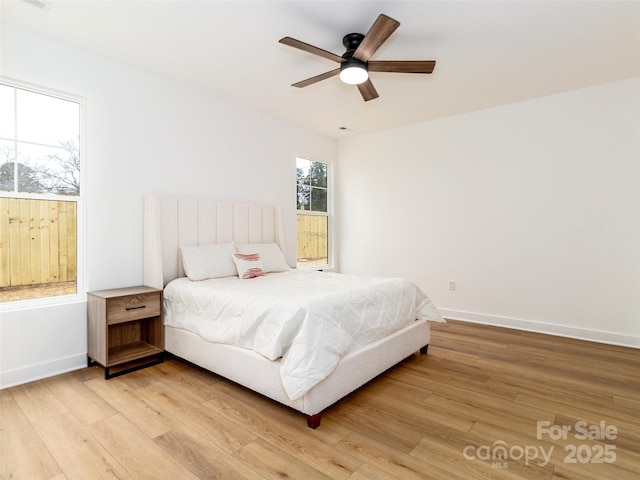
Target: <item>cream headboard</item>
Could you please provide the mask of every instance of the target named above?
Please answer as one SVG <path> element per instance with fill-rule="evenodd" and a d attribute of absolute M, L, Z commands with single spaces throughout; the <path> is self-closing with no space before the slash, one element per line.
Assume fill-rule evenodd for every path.
<path fill-rule="evenodd" d="M 286 256 L 281 208 L 271 205 L 217 201 L 212 199 L 155 195 L 146 195 L 144 202 L 144 285 L 163 289 L 170 280 L 185 276 L 180 258 L 179 247 L 186 246 L 213 244 L 234 241 L 238 243 L 277 243 Z"/>

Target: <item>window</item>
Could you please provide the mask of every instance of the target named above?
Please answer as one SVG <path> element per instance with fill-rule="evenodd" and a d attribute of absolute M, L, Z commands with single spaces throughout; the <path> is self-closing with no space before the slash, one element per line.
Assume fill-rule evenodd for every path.
<path fill-rule="evenodd" d="M 331 262 L 329 251 L 330 204 L 331 197 L 330 195 L 329 168 L 328 164 L 301 158 L 296 158 L 297 180 L 297 267 L 327 267 Z"/>
<path fill-rule="evenodd" d="M 74 294 L 78 292 L 78 223 L 81 194 L 80 181 L 82 104 L 80 100 L 58 94 L 47 93 L 7 83 L 0 83 L 0 303 Z"/>

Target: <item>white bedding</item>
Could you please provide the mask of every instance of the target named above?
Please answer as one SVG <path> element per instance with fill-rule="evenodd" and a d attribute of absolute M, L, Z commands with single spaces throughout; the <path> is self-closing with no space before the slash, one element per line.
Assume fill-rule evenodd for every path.
<path fill-rule="evenodd" d="M 165 288 L 165 323 L 173 327 L 188 330 L 211 342 L 223 343 L 251 349 L 271 360 L 281 358 L 280 373 L 284 389 L 292 400 L 300 398 L 332 372 L 340 360 L 350 349 L 379 339 L 417 320 L 443 321 L 442 317 L 426 295 L 412 281 L 396 278 L 378 278 L 329 273 L 292 270 L 247 280 L 232 277 L 193 282 L 186 278 L 173 279 Z"/>

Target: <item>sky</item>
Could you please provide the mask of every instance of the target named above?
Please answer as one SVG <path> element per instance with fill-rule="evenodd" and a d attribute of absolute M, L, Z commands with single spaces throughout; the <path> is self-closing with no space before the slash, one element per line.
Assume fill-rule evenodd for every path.
<path fill-rule="evenodd" d="M 16 148 L 18 153 L 18 164 L 25 164 L 31 167 L 40 167 L 45 166 L 52 171 L 63 172 L 58 162 L 52 161 L 53 156 L 68 158 L 69 154 L 61 145 L 65 142 L 73 141 L 78 146 L 80 127 L 80 103 L 7 85 L 0 84 L 0 164 L 14 161 Z"/>

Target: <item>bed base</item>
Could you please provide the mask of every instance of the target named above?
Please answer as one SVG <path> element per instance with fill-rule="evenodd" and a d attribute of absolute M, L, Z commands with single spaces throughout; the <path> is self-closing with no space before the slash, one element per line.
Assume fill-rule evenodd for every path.
<path fill-rule="evenodd" d="M 312 415 L 307 415 L 307 424 L 309 428 L 314 429 L 318 428 L 321 422 L 322 412 Z M 428 348 L 428 344 L 419 349 L 420 355 L 426 355 Z"/>
<path fill-rule="evenodd" d="M 425 321 L 418 321 L 384 338 L 361 347 L 347 354 L 330 375 L 300 399 L 291 400 L 284 390 L 280 377 L 280 361 L 271 361 L 251 350 L 227 345 L 208 342 L 197 335 L 187 331 L 165 326 L 165 348 L 167 352 L 246 387 L 282 404 L 301 412 L 307 416 L 307 425 L 315 430 L 320 424 L 323 410 L 357 389 L 381 373 L 418 351 L 426 353 L 430 335 L 429 324 Z"/>

